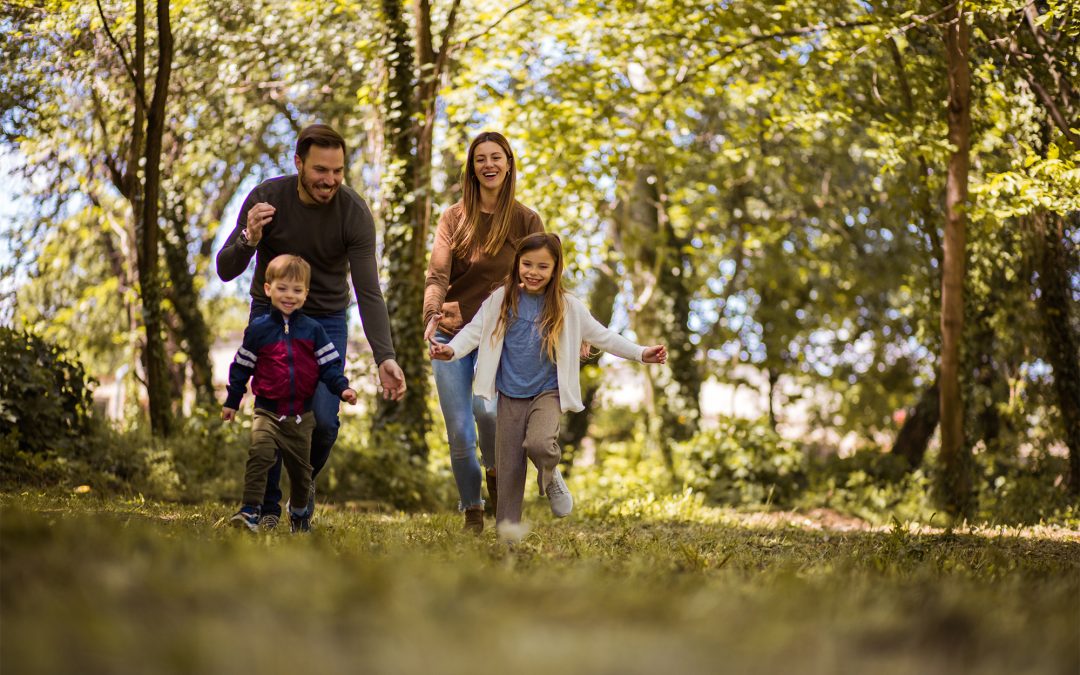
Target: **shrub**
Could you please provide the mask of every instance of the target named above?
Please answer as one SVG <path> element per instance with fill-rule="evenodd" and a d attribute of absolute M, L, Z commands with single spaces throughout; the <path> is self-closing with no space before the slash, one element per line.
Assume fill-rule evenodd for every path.
<path fill-rule="evenodd" d="M 64 456 L 74 455 L 91 426 L 92 397 L 87 376 L 81 364 L 67 355 L 61 348 L 29 332 L 0 327 L 0 408 L 0 436 L 6 437 L 5 453 L 15 450 L 32 455 L 54 454 Z"/>
<path fill-rule="evenodd" d="M 1075 523 L 1080 516 L 1080 504 L 1076 498 L 1070 495 L 1067 488 L 1068 459 L 1047 453 L 1039 452 L 1027 457 L 1001 458 L 985 453 L 976 454 L 975 462 L 982 479 L 978 502 L 979 517 L 989 521 L 1019 525 L 1040 523 L 1046 521 Z"/>
<path fill-rule="evenodd" d="M 808 488 L 798 501 L 799 506 L 805 508 L 825 507 L 878 524 L 885 524 L 895 521 L 916 521 L 929 522 L 936 510 L 931 500 L 932 479 L 920 469 L 908 472 L 905 458 L 875 449 L 863 449 L 849 457 L 829 456 L 808 465 Z"/>
<path fill-rule="evenodd" d="M 768 504 L 789 505 L 805 483 L 805 455 L 797 445 L 780 437 L 764 419 L 720 418 L 718 428 L 700 432 L 690 440 L 676 446 L 676 455 L 682 458 L 682 473 L 686 486 L 705 493 L 710 500 L 733 505 Z"/>

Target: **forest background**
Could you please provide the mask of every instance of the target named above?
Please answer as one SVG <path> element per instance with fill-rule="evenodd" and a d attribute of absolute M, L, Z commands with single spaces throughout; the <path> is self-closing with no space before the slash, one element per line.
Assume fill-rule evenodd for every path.
<path fill-rule="evenodd" d="M 457 199 L 464 148 L 478 131 L 497 128 L 510 138 L 520 163 L 518 194 L 567 245 L 569 285 L 600 319 L 644 343 L 669 345 L 669 367 L 644 370 L 641 410 L 602 401 L 607 360 L 582 364 L 588 410 L 564 420 L 562 439 L 572 486 L 594 513 L 721 504 L 759 509 L 827 508 L 877 522 L 963 518 L 1012 523 L 1077 523 L 1080 483 L 1080 2 L 986 0 L 975 2 L 554 2 L 186 0 L 5 2 L 0 21 L 0 145 L 13 179 L 6 188 L 0 344 L 0 475 L 6 487 L 51 486 L 188 501 L 236 498 L 249 427 L 220 425 L 211 354 L 213 346 L 245 325 L 245 283 L 216 283 L 212 260 L 245 193 L 262 179 L 292 171 L 292 142 L 302 126 L 320 120 L 341 130 L 349 143 L 348 181 L 373 206 L 382 246 L 382 270 L 398 353 L 411 387 L 403 403 L 377 401 L 371 386 L 361 415 L 349 417 L 320 491 L 338 502 L 414 509 L 452 507 L 448 459 L 419 321 L 427 253 L 437 213 Z M 760 416 L 700 414 L 707 386 L 749 391 L 763 400 Z M 93 379 L 130 391 L 119 424 L 93 411 Z M 369 354 L 355 353 L 350 368 L 358 382 L 373 381 Z"/>

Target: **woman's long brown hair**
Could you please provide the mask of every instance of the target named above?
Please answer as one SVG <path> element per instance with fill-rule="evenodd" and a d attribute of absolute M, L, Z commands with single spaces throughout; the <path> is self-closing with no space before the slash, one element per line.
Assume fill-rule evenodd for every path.
<path fill-rule="evenodd" d="M 518 319 L 518 289 L 523 283 L 520 277 L 520 259 L 526 253 L 543 248 L 548 250 L 554 261 L 554 265 L 549 283 L 544 290 L 544 302 L 539 318 L 539 326 L 542 348 L 552 362 L 556 362 L 558 343 L 565 317 L 565 301 L 561 282 L 564 265 L 561 241 L 557 235 L 550 233 L 535 233 L 519 240 L 511 273 L 507 277 L 502 305 L 492 340 L 504 335 L 509 324 Z"/>
<path fill-rule="evenodd" d="M 515 200 L 516 182 L 516 164 L 508 140 L 499 132 L 481 132 L 470 144 L 462 178 L 463 194 L 462 200 L 464 215 L 456 230 L 452 253 L 460 258 L 467 258 L 476 241 L 474 241 L 481 214 L 481 188 L 474 164 L 476 148 L 482 143 L 493 142 L 501 147 L 506 156 L 508 173 L 500 189 L 492 222 L 486 241 L 479 243 L 484 254 L 496 255 L 506 241 L 509 234 Z"/>

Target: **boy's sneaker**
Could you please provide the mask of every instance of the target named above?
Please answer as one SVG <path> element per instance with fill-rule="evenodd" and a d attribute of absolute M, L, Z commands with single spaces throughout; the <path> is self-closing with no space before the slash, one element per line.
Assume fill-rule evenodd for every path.
<path fill-rule="evenodd" d="M 250 507 L 243 507 L 230 518 L 230 524 L 235 528 L 246 528 L 253 533 L 259 531 L 259 521 L 260 519 L 258 510 L 251 509 Z"/>
<path fill-rule="evenodd" d="M 546 492 L 553 515 L 560 518 L 568 516 L 571 512 L 573 507 L 573 499 L 564 481 L 558 468 L 556 467 L 553 472 L 552 478 L 546 489 Z"/>
<path fill-rule="evenodd" d="M 306 533 L 310 532 L 311 526 L 311 518 L 310 514 L 297 514 L 290 511 L 289 513 L 291 533 Z"/>
<path fill-rule="evenodd" d="M 307 507 L 304 512 L 309 520 L 312 518 L 315 508 L 316 488 L 314 480 L 312 482 L 309 491 Z M 290 501 L 287 501 L 285 507 L 285 512 L 291 514 L 293 513 Z"/>
<path fill-rule="evenodd" d="M 266 514 L 261 516 L 258 523 L 261 530 L 268 531 L 274 530 L 279 523 L 279 516 L 275 514 Z"/>

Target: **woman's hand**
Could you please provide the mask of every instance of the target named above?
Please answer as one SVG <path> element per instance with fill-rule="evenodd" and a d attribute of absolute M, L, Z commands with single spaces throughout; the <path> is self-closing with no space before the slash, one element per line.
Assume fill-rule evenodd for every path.
<path fill-rule="evenodd" d="M 237 411 L 236 409 L 226 407 L 222 407 L 221 419 L 227 422 L 231 422 L 235 418 Z"/>
<path fill-rule="evenodd" d="M 656 345 L 645 348 L 642 357 L 642 362 L 647 363 L 663 364 L 666 363 L 667 357 L 667 351 L 665 346 L 661 345 Z"/>
<path fill-rule="evenodd" d="M 424 340 L 432 344 L 435 344 L 435 333 L 439 323 L 444 316 L 440 313 L 434 314 L 427 324 L 424 334 Z"/>
<path fill-rule="evenodd" d="M 433 359 L 447 361 L 454 357 L 455 350 L 447 345 L 437 343 L 433 343 L 430 348 L 430 355 Z"/>
<path fill-rule="evenodd" d="M 357 394 L 354 389 L 348 388 L 342 392 L 341 397 L 342 400 L 352 405 L 355 405 L 357 401 Z"/>

